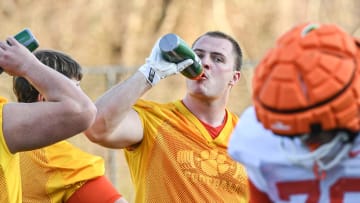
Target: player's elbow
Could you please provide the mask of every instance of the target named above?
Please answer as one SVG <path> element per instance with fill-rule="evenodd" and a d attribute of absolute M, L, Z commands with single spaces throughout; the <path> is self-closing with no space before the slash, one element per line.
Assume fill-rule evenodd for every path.
<path fill-rule="evenodd" d="M 97 144 L 101 144 L 101 143 L 105 142 L 105 138 L 107 137 L 106 132 L 106 128 L 101 120 L 102 119 L 96 118 L 95 121 L 91 127 L 84 131 L 84 133 L 88 139 L 92 142 Z"/>
<path fill-rule="evenodd" d="M 91 102 L 87 102 L 87 103 L 78 104 L 76 105 L 72 105 L 72 110 L 70 110 L 71 112 L 77 120 L 76 121 L 77 126 L 79 131 L 81 132 L 89 128 L 94 122 L 96 116 L 97 110 L 95 105 Z"/>
<path fill-rule="evenodd" d="M 91 142 L 99 144 L 102 140 L 102 139 L 101 135 L 100 137 L 98 133 L 94 132 L 94 131 L 91 127 L 89 128 L 88 129 L 84 131 L 84 133 L 86 136 Z"/>

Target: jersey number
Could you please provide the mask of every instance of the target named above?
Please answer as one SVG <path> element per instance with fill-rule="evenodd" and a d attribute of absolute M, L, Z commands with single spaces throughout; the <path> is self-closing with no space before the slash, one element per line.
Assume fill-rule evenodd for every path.
<path fill-rule="evenodd" d="M 318 203 L 320 198 L 320 182 L 317 180 L 305 180 L 303 181 L 299 181 L 283 182 L 277 183 L 277 187 L 279 192 L 279 196 L 281 200 L 288 201 L 291 195 L 298 194 L 307 194 L 308 196 L 305 203 Z M 343 203 L 344 195 L 347 192 L 360 192 L 360 179 L 355 178 L 340 178 L 331 186 L 329 191 L 330 199 L 330 203 Z"/>

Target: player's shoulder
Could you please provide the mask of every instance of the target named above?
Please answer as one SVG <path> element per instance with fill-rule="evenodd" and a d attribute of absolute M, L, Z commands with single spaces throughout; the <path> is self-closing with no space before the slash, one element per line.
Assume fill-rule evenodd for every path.
<path fill-rule="evenodd" d="M 240 117 L 234 130 L 232 134 L 231 142 L 233 142 L 233 144 L 240 145 L 244 145 L 243 147 L 249 146 L 248 144 L 252 143 L 253 145 L 257 146 L 258 144 L 263 145 L 268 145 L 272 144 L 277 143 L 278 139 L 274 136 L 272 132 L 264 128 L 261 122 L 258 121 L 256 115 L 254 108 L 251 106 L 252 107 L 248 107 Z M 252 146 L 251 149 L 256 150 L 257 147 L 253 148 Z M 234 146 L 236 148 L 240 148 L 235 146 Z"/>
<path fill-rule="evenodd" d="M 232 134 L 229 144 L 228 152 L 234 159 L 242 163 L 253 164 L 258 165 L 262 161 L 278 161 L 282 159 L 281 146 L 281 138 L 275 135 L 270 131 L 264 128 L 262 124 L 257 120 L 255 110 L 253 106 L 251 106 L 244 111 L 239 120 Z M 268 156 L 270 152 L 272 155 Z"/>

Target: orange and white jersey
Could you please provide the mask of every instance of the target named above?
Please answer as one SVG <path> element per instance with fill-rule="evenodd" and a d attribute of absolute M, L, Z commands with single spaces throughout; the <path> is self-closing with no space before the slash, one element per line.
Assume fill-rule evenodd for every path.
<path fill-rule="evenodd" d="M 243 164 L 246 168 L 249 180 L 253 186 L 250 196 L 251 202 L 259 202 L 264 203 L 268 202 L 285 203 L 316 203 L 320 202 L 339 203 L 355 203 L 360 201 L 360 157 L 355 153 L 351 153 L 335 166 L 324 173 L 320 174 L 313 170 L 314 162 L 312 161 L 304 162 L 303 165 L 295 164 L 288 156 L 295 151 L 298 155 L 309 153 L 308 149 L 299 142 L 292 141 L 288 138 L 277 136 L 270 131 L 263 128 L 262 124 L 258 122 L 255 113 L 254 108 L 250 107 L 242 114 L 230 140 L 229 147 L 229 153 L 234 159 Z M 351 152 L 357 152 L 360 148 L 360 137 L 356 138 Z M 266 195 L 269 201 L 261 200 L 257 200 L 262 195 Z"/>
<path fill-rule="evenodd" d="M 105 170 L 103 158 L 89 154 L 83 151 L 66 141 L 61 141 L 43 148 L 25 152 L 20 152 L 21 171 L 23 198 L 23 202 L 28 203 L 43 202 L 41 203 L 62 202 L 66 202 L 70 196 L 88 180 L 104 175 Z"/>
<path fill-rule="evenodd" d="M 136 191 L 136 202 L 212 202 L 243 203 L 248 202 L 247 178 L 244 167 L 231 159 L 227 152 L 227 146 L 230 135 L 238 119 L 236 115 L 228 112 L 228 116 L 225 126 L 217 138 L 213 139 L 206 129 L 196 117 L 179 101 L 163 104 L 140 100 L 134 107 L 141 117 L 144 128 L 144 136 L 142 141 L 139 145 L 132 149 L 126 149 L 125 154 Z"/>
<path fill-rule="evenodd" d="M 9 150 L 5 141 L 3 133 L 3 107 L 7 101 L 4 97 L 0 97 L 0 203 L 22 203 L 21 192 L 21 180 L 20 176 L 19 155 L 17 154 L 12 154 Z"/>

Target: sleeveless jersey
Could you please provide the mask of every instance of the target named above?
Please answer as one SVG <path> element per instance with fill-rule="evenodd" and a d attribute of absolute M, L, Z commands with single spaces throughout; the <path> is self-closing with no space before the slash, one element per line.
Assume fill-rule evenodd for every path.
<path fill-rule="evenodd" d="M 5 141 L 3 133 L 3 108 L 6 102 L 6 98 L 0 97 L 0 153 L 0 203 L 22 203 L 21 190 L 21 180 L 20 176 L 19 157 L 18 153 L 12 154 L 9 150 Z"/>
<path fill-rule="evenodd" d="M 84 152 L 66 141 L 62 141 L 52 145 L 35 150 L 23 152 L 20 152 L 20 160 L 22 184 L 23 198 L 23 203 L 45 203 L 66 202 L 71 195 L 88 180 L 104 175 L 104 162 L 102 158 Z"/>
<path fill-rule="evenodd" d="M 144 134 L 142 142 L 134 148 L 125 150 L 125 156 L 129 166 L 131 175 L 136 191 L 136 202 L 209 202 L 244 203 L 248 201 L 247 178 L 244 167 L 231 159 L 227 153 L 227 146 L 230 135 L 238 119 L 236 115 L 231 113 L 227 110 L 228 116 L 225 126 L 216 139 L 212 138 L 206 129 L 194 115 L 184 106 L 180 100 L 170 103 L 164 104 L 160 104 L 148 101 L 139 100 L 134 108 L 141 117 L 144 128 Z"/>
<path fill-rule="evenodd" d="M 360 201 L 360 157 L 356 156 L 352 157 L 348 156 L 336 166 L 327 171 L 325 178 L 320 178 L 314 173 L 313 168 L 314 162 L 310 160 L 302 165 L 296 165 L 289 160 L 289 154 L 294 152 L 283 148 L 295 144 L 288 138 L 277 136 L 270 131 L 263 128 L 262 124 L 257 121 L 254 108 L 250 106 L 242 115 L 229 143 L 229 154 L 236 160 L 245 165 L 250 181 L 258 190 L 266 194 L 272 202 L 281 203 L 316 203 L 320 202 L 335 203 L 355 203 Z M 301 154 L 309 153 L 308 149 L 299 143 L 296 147 L 297 153 Z M 360 149 L 360 138 L 358 136 L 351 151 L 356 152 Z"/>

